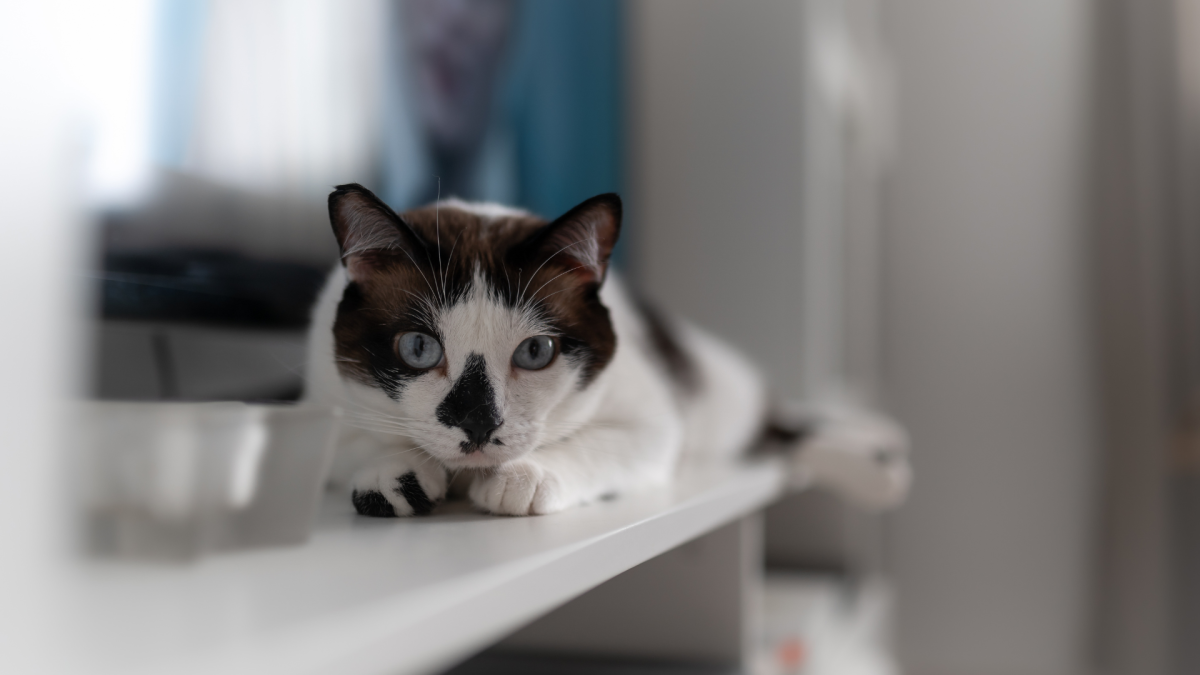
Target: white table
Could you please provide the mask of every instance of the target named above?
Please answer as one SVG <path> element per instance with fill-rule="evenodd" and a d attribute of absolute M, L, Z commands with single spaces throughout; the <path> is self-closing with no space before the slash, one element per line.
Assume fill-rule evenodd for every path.
<path fill-rule="evenodd" d="M 235 673 L 424 673 L 436 671 L 497 640 L 531 620 L 632 567 L 761 509 L 782 492 L 782 472 L 776 464 L 759 463 L 731 468 L 690 471 L 667 490 L 643 492 L 549 516 L 525 518 L 491 517 L 453 504 L 424 519 L 369 519 L 356 516 L 346 499 L 328 499 L 313 538 L 304 546 L 215 556 L 186 566 L 92 560 L 72 570 L 64 595 L 72 617 L 62 629 L 71 636 L 71 659 L 82 671 L 118 674 Z"/>

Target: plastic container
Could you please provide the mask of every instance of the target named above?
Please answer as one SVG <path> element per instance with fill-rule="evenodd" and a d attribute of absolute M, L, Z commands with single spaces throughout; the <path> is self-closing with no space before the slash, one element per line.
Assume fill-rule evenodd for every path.
<path fill-rule="evenodd" d="M 143 403 L 89 402 L 82 404 L 81 446 L 85 456 L 80 464 L 84 498 L 86 537 L 90 551 L 102 554 L 144 558 L 191 559 L 206 552 L 302 543 L 310 536 L 333 454 L 339 415 L 333 410 L 294 405 L 266 405 L 232 402 L 210 403 Z"/>

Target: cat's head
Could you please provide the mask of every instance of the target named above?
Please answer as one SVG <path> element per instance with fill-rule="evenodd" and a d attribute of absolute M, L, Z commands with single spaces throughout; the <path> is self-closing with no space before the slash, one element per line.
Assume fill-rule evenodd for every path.
<path fill-rule="evenodd" d="M 613 357 L 616 340 L 609 313 L 598 297 L 619 232 L 622 209 L 619 197 L 611 193 L 587 200 L 551 223 L 520 210 L 451 201 L 398 214 L 360 185 L 342 185 L 328 198 L 331 222 L 340 246 L 348 282 L 337 312 L 334 329 L 336 365 L 356 400 L 346 402 L 347 417 L 365 427 L 402 434 L 449 467 L 490 467 L 521 456 L 538 445 L 568 432 L 562 414 L 577 404 Z"/>

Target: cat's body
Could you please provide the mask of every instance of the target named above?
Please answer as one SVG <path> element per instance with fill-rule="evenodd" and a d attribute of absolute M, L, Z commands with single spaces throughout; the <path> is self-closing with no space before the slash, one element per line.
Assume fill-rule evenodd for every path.
<path fill-rule="evenodd" d="M 638 303 L 606 267 L 620 228 L 621 206 L 614 194 L 592 198 L 551 224 L 523 211 L 450 200 L 397 216 L 365 188 L 342 185 L 330 198 L 330 215 L 344 256 L 317 302 L 310 342 L 308 400 L 343 408 L 346 422 L 333 479 L 350 485 L 358 512 L 378 516 L 421 514 L 446 495 L 452 474 L 469 481 L 468 496 L 478 506 L 494 513 L 518 515 L 555 512 L 605 496 L 671 481 L 681 460 L 728 460 L 746 451 L 762 433 L 766 419 L 766 389 L 755 369 L 731 349 L 692 326 L 664 320 Z"/>

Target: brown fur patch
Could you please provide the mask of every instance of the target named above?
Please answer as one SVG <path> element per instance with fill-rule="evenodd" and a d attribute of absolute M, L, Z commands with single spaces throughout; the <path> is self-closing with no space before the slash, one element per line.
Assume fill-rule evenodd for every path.
<path fill-rule="evenodd" d="M 692 354 L 687 351 L 679 337 L 677 326 L 644 297 L 636 297 L 636 306 L 645 323 L 650 345 L 662 366 L 679 393 L 689 396 L 696 394 L 701 388 L 700 372 Z"/>

